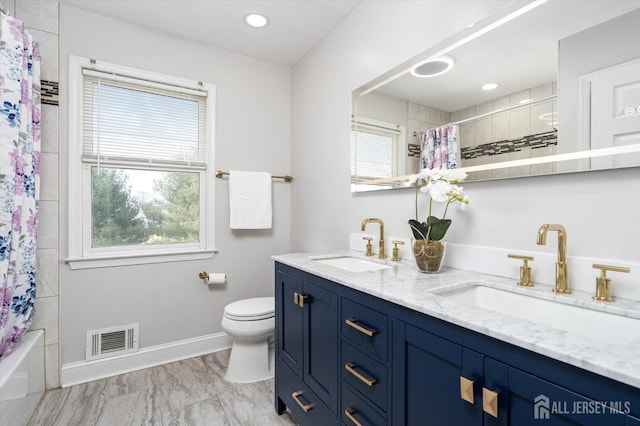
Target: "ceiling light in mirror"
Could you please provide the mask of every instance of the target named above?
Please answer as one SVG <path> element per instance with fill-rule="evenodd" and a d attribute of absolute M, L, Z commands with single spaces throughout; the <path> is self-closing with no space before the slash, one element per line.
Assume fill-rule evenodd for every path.
<path fill-rule="evenodd" d="M 244 20 L 249 26 L 257 28 L 265 27 L 269 22 L 268 18 L 266 16 L 256 13 L 249 13 L 245 15 L 244 16 Z"/>
<path fill-rule="evenodd" d="M 493 90 L 497 88 L 498 86 L 498 84 L 496 83 L 486 83 L 488 84 L 484 84 L 481 88 L 482 90 L 487 91 Z"/>
<path fill-rule="evenodd" d="M 451 70 L 454 64 L 454 59 L 448 55 L 435 58 L 431 58 L 419 63 L 410 70 L 411 74 L 420 78 L 428 78 L 441 75 Z"/>

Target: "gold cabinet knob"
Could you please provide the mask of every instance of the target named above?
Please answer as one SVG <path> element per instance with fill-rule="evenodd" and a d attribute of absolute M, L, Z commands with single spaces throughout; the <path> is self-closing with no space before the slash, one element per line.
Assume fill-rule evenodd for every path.
<path fill-rule="evenodd" d="M 517 285 L 521 286 L 530 287 L 534 285 L 531 279 L 531 267 L 529 267 L 528 262 L 535 259 L 531 256 L 520 255 L 514 254 L 508 254 L 508 258 L 523 260 L 523 264 L 520 268 L 520 280 Z"/>
<path fill-rule="evenodd" d="M 460 390 L 461 398 L 467 402 L 473 405 L 474 403 L 474 381 L 471 380 L 463 376 L 460 376 Z"/>
<path fill-rule="evenodd" d="M 483 387 L 483 411 L 488 414 L 496 418 L 498 417 L 498 393 L 490 390 Z"/>
<path fill-rule="evenodd" d="M 622 267 L 609 265 L 597 264 L 592 264 L 593 268 L 601 271 L 600 277 L 596 277 L 596 290 L 593 300 L 610 302 L 615 300 L 611 293 L 611 279 L 607 278 L 606 273 L 608 271 L 615 272 L 630 273 L 630 268 L 626 267 Z"/>

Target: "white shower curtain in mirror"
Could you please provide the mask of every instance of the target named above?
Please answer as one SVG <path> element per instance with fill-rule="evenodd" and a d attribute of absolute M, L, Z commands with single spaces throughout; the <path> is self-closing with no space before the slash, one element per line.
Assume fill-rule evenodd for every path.
<path fill-rule="evenodd" d="M 40 59 L 37 46 L 25 29 L 23 22 L 2 13 L 0 25 L 0 276 L 1 280 L 0 297 L 2 304 L 0 315 L 0 359 L 6 357 L 21 338 L 32 322 L 36 288 L 36 247 L 38 196 L 40 167 Z"/>
<path fill-rule="evenodd" d="M 431 129 L 424 132 L 420 133 L 421 152 L 420 165 L 421 169 L 453 169 L 459 167 L 460 151 L 458 136 L 459 130 L 457 125 L 452 124 L 441 127 Z"/>

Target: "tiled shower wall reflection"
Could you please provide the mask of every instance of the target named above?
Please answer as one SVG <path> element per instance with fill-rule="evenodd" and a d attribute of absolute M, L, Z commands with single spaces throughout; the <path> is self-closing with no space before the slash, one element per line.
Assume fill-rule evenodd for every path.
<path fill-rule="evenodd" d="M 462 152 L 461 167 L 502 162 L 556 154 L 557 100 L 552 100 L 528 105 L 468 122 L 459 124 L 459 139 Z M 420 142 L 418 134 L 422 131 L 510 107 L 521 105 L 521 101 L 528 99 L 541 99 L 556 95 L 556 83 L 552 82 L 495 99 L 454 112 L 448 112 L 409 102 L 407 104 L 407 136 L 409 143 L 408 170 L 418 170 L 420 154 Z M 553 163 L 491 170 L 470 173 L 469 179 L 488 179 L 523 176 L 555 172 Z"/>
<path fill-rule="evenodd" d="M 41 78 L 43 82 L 42 111 L 41 124 L 42 134 L 41 179 L 37 249 L 37 268 L 36 281 L 37 285 L 36 312 L 32 329 L 45 329 L 46 389 L 60 387 L 59 372 L 59 332 L 58 299 L 59 295 L 58 276 L 59 261 L 58 214 L 59 193 L 58 184 L 58 80 L 58 50 L 59 6 L 56 0 L 2 0 L 2 6 L 9 14 L 25 22 L 28 31 L 39 44 L 41 57 Z"/>

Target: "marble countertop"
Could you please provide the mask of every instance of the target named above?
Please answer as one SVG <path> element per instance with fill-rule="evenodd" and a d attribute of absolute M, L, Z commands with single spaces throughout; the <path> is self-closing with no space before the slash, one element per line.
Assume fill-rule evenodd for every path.
<path fill-rule="evenodd" d="M 554 294 L 551 286 L 518 287 L 514 279 L 444 267 L 439 274 L 426 274 L 418 271 L 412 259 L 399 262 L 385 261 L 370 257 L 364 257 L 362 252 L 345 250 L 328 253 L 298 253 L 272 256 L 274 260 L 362 292 L 469 329 L 633 386 L 640 389 L 640 335 L 630 332 L 628 338 L 618 342 L 612 342 L 611 336 L 589 336 L 567 331 L 455 301 L 437 294 L 441 292 L 471 285 L 481 285 L 558 302 L 640 319 L 640 301 L 618 299 L 612 303 L 592 301 L 591 294 L 577 291 L 567 295 Z M 373 262 L 386 263 L 393 268 L 364 272 L 351 272 L 309 259 L 324 255 L 328 257 L 349 256 Z M 559 323 L 564 319 L 558 318 Z"/>

